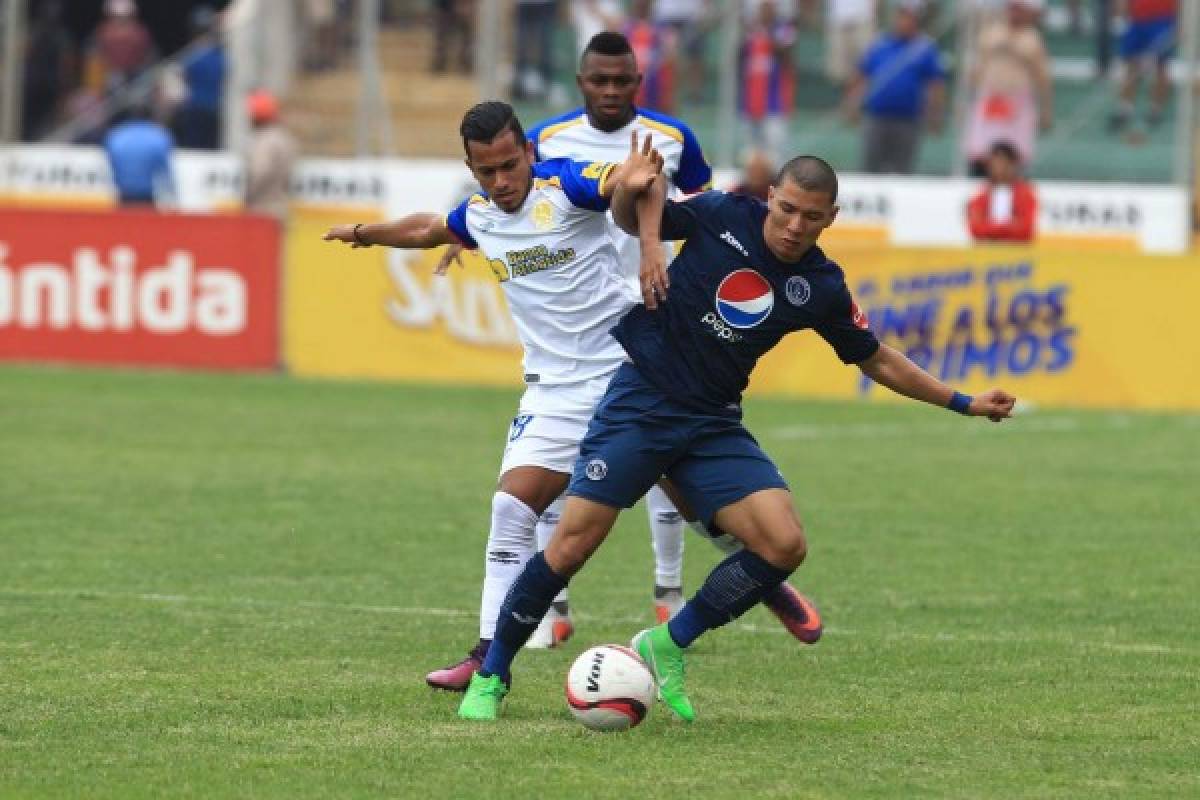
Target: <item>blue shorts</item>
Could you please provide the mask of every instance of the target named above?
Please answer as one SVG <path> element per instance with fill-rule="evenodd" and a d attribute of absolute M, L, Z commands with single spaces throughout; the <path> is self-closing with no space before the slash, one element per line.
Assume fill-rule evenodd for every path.
<path fill-rule="evenodd" d="M 1175 47 L 1175 17 L 1163 18 L 1131 22 L 1122 35 L 1120 41 L 1120 54 L 1123 59 L 1130 60 L 1146 56 L 1153 56 L 1160 62 L 1166 61 L 1173 55 Z"/>
<path fill-rule="evenodd" d="M 705 413 L 671 399 L 645 380 L 635 366 L 628 362 L 619 368 L 594 414 L 580 449 L 567 493 L 618 508 L 630 508 L 664 475 L 673 482 L 701 521 L 710 524 L 717 511 L 757 491 L 770 488 L 788 488 L 781 473 L 742 424 L 740 409 Z"/>

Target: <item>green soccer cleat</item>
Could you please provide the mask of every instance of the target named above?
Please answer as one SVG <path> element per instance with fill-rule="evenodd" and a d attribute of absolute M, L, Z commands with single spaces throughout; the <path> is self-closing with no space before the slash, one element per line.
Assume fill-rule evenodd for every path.
<path fill-rule="evenodd" d="M 510 689 L 499 675 L 485 677 L 476 671 L 472 676 L 458 710 L 458 714 L 462 719 L 493 721 L 498 718 L 501 702 Z"/>
<path fill-rule="evenodd" d="M 658 688 L 659 697 L 677 717 L 686 722 L 695 720 L 695 711 L 686 694 L 684 684 L 685 662 L 684 651 L 671 638 L 665 623 L 642 631 L 634 637 L 631 645 L 651 670 Z"/>

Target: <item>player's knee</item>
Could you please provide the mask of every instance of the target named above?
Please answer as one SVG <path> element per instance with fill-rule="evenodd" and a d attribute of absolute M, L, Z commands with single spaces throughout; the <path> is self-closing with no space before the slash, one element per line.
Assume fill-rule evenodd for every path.
<path fill-rule="evenodd" d="M 794 570 L 802 564 L 807 554 L 807 543 L 803 528 L 799 521 L 795 521 L 794 524 L 778 532 L 777 536 L 773 537 L 773 561 L 775 565 L 781 568 Z"/>

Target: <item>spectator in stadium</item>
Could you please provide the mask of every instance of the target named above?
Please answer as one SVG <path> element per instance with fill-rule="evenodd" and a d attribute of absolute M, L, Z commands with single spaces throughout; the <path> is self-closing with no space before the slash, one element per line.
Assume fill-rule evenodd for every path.
<path fill-rule="evenodd" d="M 619 0 L 571 0 L 570 11 L 571 21 L 575 33 L 578 57 L 582 57 L 588 45 L 596 34 L 607 31 L 618 32 L 624 27 L 623 9 Z"/>
<path fill-rule="evenodd" d="M 854 76 L 858 65 L 875 36 L 878 7 L 877 0 L 828 0 L 826 8 L 826 71 L 829 78 L 837 87 L 844 91 Z"/>
<path fill-rule="evenodd" d="M 681 75 L 688 101 L 695 103 L 701 100 L 706 80 L 705 48 L 710 8 L 707 0 L 657 0 L 654 9 L 655 21 L 672 31 Z"/>
<path fill-rule="evenodd" d="M 151 37 L 147 29 L 138 19 L 136 6 L 133 0 L 107 0 L 104 7 L 105 17 L 95 32 L 89 57 L 90 87 L 103 92 L 121 85 L 133 78 L 153 61 L 155 53 Z"/>
<path fill-rule="evenodd" d="M 965 155 L 973 175 L 982 176 L 986 170 L 986 163 L 992 144 L 1006 140 L 1016 147 L 1022 163 L 1031 164 L 1034 158 L 1037 132 L 1049 130 L 1053 124 L 1053 92 L 1048 55 L 1038 24 L 1045 0 L 1009 0 L 1006 18 L 983 27 L 978 36 L 976 62 L 970 78 L 973 96 L 965 138 Z"/>
<path fill-rule="evenodd" d="M 289 192 L 291 175 L 298 153 L 298 146 L 294 136 L 281 124 L 279 103 L 274 95 L 264 90 L 258 90 L 249 95 L 246 102 L 247 112 L 253 129 L 250 137 L 246 163 L 245 206 L 248 210 L 272 216 L 281 222 L 286 221 L 289 208 Z"/>
<path fill-rule="evenodd" d="M 1154 76 L 1146 122 L 1149 127 L 1155 127 L 1162 122 L 1170 92 L 1168 65 L 1175 50 L 1178 9 L 1178 0 L 1126 0 L 1121 5 L 1128 24 L 1119 42 L 1119 51 L 1123 69 L 1118 108 L 1111 117 L 1110 129 L 1115 132 L 1129 131 L 1134 141 L 1142 138 L 1146 131 L 1137 123 L 1135 109 L 1136 97 L 1147 62 L 1153 61 Z"/>
<path fill-rule="evenodd" d="M 119 122 L 110 129 L 103 141 L 119 203 L 123 205 L 149 206 L 171 205 L 175 195 L 171 164 L 173 142 L 170 132 L 155 120 L 148 105 L 138 104 L 131 107 Z"/>
<path fill-rule="evenodd" d="M 207 5 L 195 8 L 191 18 L 193 38 L 181 65 L 186 94 L 183 102 L 176 112 L 172 127 L 179 147 L 184 148 L 214 150 L 218 148 L 220 133 L 220 115 L 226 67 L 226 53 L 219 36 L 216 13 Z"/>
<path fill-rule="evenodd" d="M 27 142 L 41 138 L 53 127 L 61 102 L 72 88 L 74 79 L 75 53 L 71 38 L 61 18 L 62 7 L 59 0 L 49 0 L 35 8 L 28 32 L 25 56 L 21 124 L 21 138 Z"/>
<path fill-rule="evenodd" d="M 1034 239 L 1037 213 L 1037 200 L 1033 186 L 1022 175 L 1018 152 L 1010 142 L 997 142 L 992 147 L 987 163 L 987 183 L 967 204 L 968 229 L 976 240 L 990 242 L 1028 243 Z"/>
<path fill-rule="evenodd" d="M 549 91 L 553 77 L 552 35 L 558 10 L 558 0 L 516 0 L 517 25 L 516 32 L 516 59 L 513 94 L 517 99 L 544 100 Z"/>
<path fill-rule="evenodd" d="M 750 196 L 766 202 L 769 194 L 769 189 L 775 177 L 775 168 L 769 155 L 761 150 L 751 150 L 745 157 L 739 182 L 729 189 L 729 193 Z"/>
<path fill-rule="evenodd" d="M 477 9 L 475 0 L 433 0 L 434 47 L 430 70 L 434 73 L 442 73 L 446 71 L 450 57 L 451 48 L 455 47 L 455 66 L 461 73 L 469 73 L 473 68 L 473 57 L 475 22 Z"/>
<path fill-rule="evenodd" d="M 946 72 L 937 44 L 921 30 L 921 16 L 925 9 L 924 0 L 900 0 L 895 3 L 891 30 L 877 38 L 859 64 L 857 74 L 846 91 L 842 110 L 853 124 L 862 114 L 865 118 L 863 137 L 863 170 L 870 173 L 911 174 L 915 169 L 923 127 L 935 133 L 941 132 L 944 117 Z"/>
<path fill-rule="evenodd" d="M 635 102 L 638 106 L 669 114 L 674 113 L 676 45 L 674 31 L 653 18 L 653 0 L 633 0 L 624 33 L 632 48 L 642 79 Z"/>
<path fill-rule="evenodd" d="M 740 51 L 740 105 L 745 141 L 748 146 L 766 151 L 773 160 L 779 158 L 786 142 L 788 121 L 794 110 L 794 69 L 791 52 L 796 42 L 795 25 L 778 17 L 775 0 L 760 0 L 756 16 L 745 32 Z"/>

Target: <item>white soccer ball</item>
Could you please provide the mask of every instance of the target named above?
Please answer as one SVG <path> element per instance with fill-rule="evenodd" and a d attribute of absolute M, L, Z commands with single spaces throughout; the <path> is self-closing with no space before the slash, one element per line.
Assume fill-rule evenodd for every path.
<path fill-rule="evenodd" d="M 565 688 L 567 701 L 573 715 L 587 728 L 597 731 L 623 731 L 639 724 L 646 716 L 656 696 L 656 685 L 652 674 L 638 654 L 630 648 L 618 645 L 598 645 L 582 653 L 570 667 Z"/>

